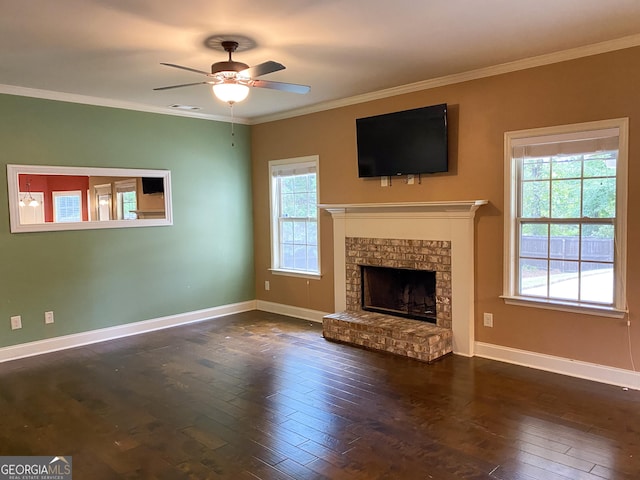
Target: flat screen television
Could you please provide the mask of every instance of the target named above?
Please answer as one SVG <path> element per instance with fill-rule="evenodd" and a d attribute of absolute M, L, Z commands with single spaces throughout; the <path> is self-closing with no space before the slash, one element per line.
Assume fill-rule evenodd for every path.
<path fill-rule="evenodd" d="M 164 179 L 161 177 L 142 177 L 142 186 L 143 194 L 147 194 L 164 193 Z"/>
<path fill-rule="evenodd" d="M 356 119 L 358 171 L 359 178 L 444 172 L 448 171 L 447 124 L 447 104 L 439 104 L 410 110 Z"/>

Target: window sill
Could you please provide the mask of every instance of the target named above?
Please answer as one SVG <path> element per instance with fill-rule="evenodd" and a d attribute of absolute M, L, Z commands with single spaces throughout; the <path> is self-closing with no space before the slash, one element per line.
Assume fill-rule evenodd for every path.
<path fill-rule="evenodd" d="M 616 318 L 622 318 L 629 312 L 612 307 L 558 301 L 543 299 L 536 299 L 529 297 L 508 296 L 504 295 L 500 297 L 504 300 L 505 304 L 553 310 L 567 312 L 607 317 Z"/>
<path fill-rule="evenodd" d="M 319 280 L 321 279 L 322 275 L 321 273 L 308 272 L 291 270 L 278 269 L 270 268 L 269 270 L 272 274 L 277 275 L 288 276 L 302 278 L 310 279 Z"/>

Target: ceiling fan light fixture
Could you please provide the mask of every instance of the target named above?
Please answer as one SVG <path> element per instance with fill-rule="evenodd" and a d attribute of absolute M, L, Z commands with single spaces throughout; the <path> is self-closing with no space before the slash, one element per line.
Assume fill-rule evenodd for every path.
<path fill-rule="evenodd" d="M 249 87 L 243 84 L 234 82 L 225 82 L 221 83 L 215 84 L 212 87 L 214 95 L 220 100 L 227 103 L 232 104 L 245 100 L 249 93 Z"/>

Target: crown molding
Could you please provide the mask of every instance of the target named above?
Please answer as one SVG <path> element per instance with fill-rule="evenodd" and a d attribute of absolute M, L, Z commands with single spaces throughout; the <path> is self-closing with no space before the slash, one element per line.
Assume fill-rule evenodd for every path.
<path fill-rule="evenodd" d="M 640 34 L 629 36 L 599 43 L 556 52 L 500 64 L 422 81 L 369 93 L 317 104 L 285 112 L 253 118 L 249 124 L 260 124 L 353 105 L 390 97 L 464 82 L 552 64 L 639 46 L 640 42 Z"/>
<path fill-rule="evenodd" d="M 81 104 L 121 109 L 175 116 L 195 118 L 204 120 L 217 121 L 229 123 L 232 122 L 238 124 L 249 124 L 249 119 L 243 118 L 222 116 L 205 114 L 191 111 L 175 110 L 168 107 L 160 107 L 111 99 L 38 89 L 16 86 L 12 85 L 0 84 L 0 94 L 4 94 L 28 97 Z"/>

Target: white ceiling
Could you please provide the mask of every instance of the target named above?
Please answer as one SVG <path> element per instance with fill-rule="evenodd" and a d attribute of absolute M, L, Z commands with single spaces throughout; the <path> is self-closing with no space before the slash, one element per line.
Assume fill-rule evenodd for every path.
<path fill-rule="evenodd" d="M 311 85 L 311 93 L 303 95 L 254 88 L 247 100 L 235 106 L 233 115 L 249 123 L 284 116 L 284 112 L 322 109 L 322 105 L 391 88 L 613 40 L 624 46 L 640 44 L 640 0 L 233 0 L 0 0 L 0 93 L 18 93 L 156 111 L 168 110 L 171 104 L 200 106 L 199 114 L 215 118 L 229 118 L 229 107 L 213 98 L 209 87 L 204 85 L 157 92 L 152 88 L 205 80 L 197 74 L 161 66 L 160 62 L 180 64 L 207 71 L 212 63 L 226 59 L 226 53 L 206 47 L 205 40 L 213 34 L 250 37 L 257 46 L 234 55 L 234 59 L 252 65 L 272 59 L 286 65 L 286 70 L 267 75 L 263 79 Z"/>

